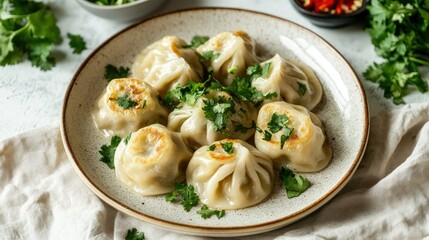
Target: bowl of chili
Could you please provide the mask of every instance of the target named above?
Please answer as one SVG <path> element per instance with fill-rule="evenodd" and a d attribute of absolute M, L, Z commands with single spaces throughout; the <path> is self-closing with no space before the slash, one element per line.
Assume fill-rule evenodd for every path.
<path fill-rule="evenodd" d="M 366 11 L 366 6 L 367 0 L 291 0 L 293 7 L 301 14 L 309 19 L 312 24 L 322 27 L 327 27 L 331 28 L 344 26 L 353 22 L 360 18 Z"/>

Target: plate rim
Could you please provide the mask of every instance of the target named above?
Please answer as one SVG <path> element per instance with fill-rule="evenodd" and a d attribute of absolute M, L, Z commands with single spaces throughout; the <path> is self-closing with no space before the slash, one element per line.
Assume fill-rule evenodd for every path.
<path fill-rule="evenodd" d="M 334 197 L 348 182 L 353 175 L 364 155 L 368 141 L 370 128 L 368 103 L 365 91 L 359 77 L 351 65 L 347 60 L 340 52 L 321 36 L 309 29 L 290 20 L 266 13 L 246 9 L 222 7 L 192 7 L 154 15 L 132 24 L 117 32 L 103 42 L 88 55 L 75 72 L 67 88 L 63 101 L 61 112 L 60 130 L 62 142 L 67 156 L 75 171 L 88 188 L 99 197 L 103 201 L 117 210 L 138 219 L 168 230 L 186 234 L 202 236 L 218 236 L 223 237 L 242 236 L 266 232 L 285 226 L 305 217 L 318 209 Z M 308 33 L 322 41 L 319 41 L 328 47 L 348 69 L 351 73 L 362 100 L 364 111 L 363 121 L 364 130 L 358 153 L 344 176 L 328 191 L 323 195 L 304 208 L 291 214 L 278 219 L 262 223 L 243 226 L 222 227 L 216 226 L 212 227 L 208 226 L 202 226 L 180 223 L 163 219 L 134 210 L 122 203 L 116 200 L 106 192 L 102 191 L 92 179 L 84 172 L 83 168 L 79 163 L 69 143 L 66 126 L 66 111 L 70 94 L 80 73 L 89 61 L 104 47 L 116 38 L 129 31 L 146 22 L 162 18 L 169 15 L 174 15 L 186 12 L 194 12 L 196 11 L 219 11 L 244 12 L 250 14 L 256 14 L 282 21 Z"/>

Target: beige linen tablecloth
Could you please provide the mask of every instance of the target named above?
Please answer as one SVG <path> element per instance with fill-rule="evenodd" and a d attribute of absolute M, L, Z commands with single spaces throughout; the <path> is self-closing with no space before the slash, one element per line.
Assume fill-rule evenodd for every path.
<path fill-rule="evenodd" d="M 312 239 L 421 239 L 429 235 L 429 103 L 407 105 L 390 112 L 382 112 L 371 118 L 370 140 L 364 157 L 354 176 L 341 192 L 319 210 L 300 221 L 275 231 L 239 239 L 293 239 L 297 238 Z M 147 239 L 207 239 L 205 238 L 182 235 L 157 228 L 116 211 L 96 197 L 83 183 L 73 169 L 63 149 L 58 124 L 31 131 L 6 140 L 0 143 L 0 239 L 123 239 L 128 229 L 135 228 L 145 233 Z"/>

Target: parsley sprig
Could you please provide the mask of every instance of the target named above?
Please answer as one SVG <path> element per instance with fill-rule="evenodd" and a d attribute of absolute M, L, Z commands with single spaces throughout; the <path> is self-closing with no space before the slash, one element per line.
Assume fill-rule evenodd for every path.
<path fill-rule="evenodd" d="M 107 164 L 109 168 L 114 169 L 114 158 L 115 152 L 121 140 L 121 138 L 120 137 L 115 135 L 111 139 L 111 141 L 109 145 L 102 145 L 99 151 L 102 157 L 99 160 Z"/>
<path fill-rule="evenodd" d="M 282 167 L 280 172 L 280 176 L 283 186 L 286 191 L 288 199 L 289 198 L 297 197 L 298 196 L 305 191 L 311 186 L 311 184 L 308 179 L 298 175 L 295 175 L 290 169 L 283 167 Z"/>
<path fill-rule="evenodd" d="M 145 237 L 144 233 L 139 231 L 135 228 L 134 228 L 127 230 L 127 236 L 126 234 L 125 240 L 144 240 L 145 238 Z"/>
<path fill-rule="evenodd" d="M 215 210 L 209 209 L 207 205 L 203 204 L 205 205 L 202 205 L 201 209 L 197 211 L 197 214 L 201 215 L 202 218 L 207 219 L 214 215 L 217 216 L 218 219 L 222 218 L 225 214 L 225 210 Z"/>
<path fill-rule="evenodd" d="M 282 130 L 283 130 L 283 133 L 280 138 L 280 148 L 283 149 L 285 143 L 292 133 L 294 129 L 287 126 L 289 119 L 285 114 L 279 114 L 275 112 L 272 116 L 270 121 L 266 124 L 269 130 L 262 130 L 261 128 L 257 128 L 257 131 L 264 134 L 263 139 L 263 140 L 268 141 L 270 141 L 272 137 L 272 134 L 276 133 Z"/>
<path fill-rule="evenodd" d="M 253 103 L 255 107 L 259 107 L 264 100 L 273 98 L 277 96 L 277 92 L 271 92 L 265 95 L 254 87 L 252 85 L 253 80 L 259 77 L 266 77 L 270 69 L 271 63 L 266 63 L 263 67 L 259 64 L 254 64 L 248 67 L 246 71 L 246 76 L 242 77 L 238 76 L 232 82 L 230 86 L 223 86 L 217 82 L 212 82 L 210 89 L 220 90 L 225 91 L 242 101 L 245 101 Z"/>
<path fill-rule="evenodd" d="M 56 61 L 52 54 L 54 46 L 59 44 L 62 39 L 60 30 L 56 24 L 56 17 L 46 4 L 40 2 L 36 2 L 28 0 L 5 0 L 0 2 L 0 66 L 4 66 L 10 64 L 16 64 L 23 61 L 26 56 L 30 60 L 32 65 L 37 67 L 44 71 L 49 70 L 55 66 Z"/>
<path fill-rule="evenodd" d="M 214 124 L 216 131 L 221 131 L 225 136 L 228 129 L 227 124 L 230 119 L 236 112 L 235 108 L 235 104 L 232 97 L 227 97 L 223 96 L 219 96 L 212 99 L 203 99 L 205 106 L 202 108 L 204 112 L 205 117 Z"/>
<path fill-rule="evenodd" d="M 195 193 L 194 188 L 192 185 L 188 185 L 187 183 L 177 183 L 175 186 L 175 190 L 169 193 L 165 196 L 166 201 L 174 203 L 179 202 L 180 202 L 186 212 L 190 211 L 192 207 L 197 206 L 199 203 L 199 196 Z"/>
<path fill-rule="evenodd" d="M 111 64 L 109 64 L 105 66 L 105 69 L 104 78 L 109 82 L 114 79 L 119 78 L 124 78 L 129 76 L 130 74 L 130 69 L 127 67 L 122 67 L 124 66 L 117 67 Z"/>
<path fill-rule="evenodd" d="M 178 86 L 168 91 L 163 101 L 164 105 L 171 108 L 171 109 L 179 107 L 180 104 L 184 103 L 188 105 L 193 106 L 200 97 L 207 93 L 207 90 L 205 86 L 205 82 L 203 83 L 198 83 L 191 81 L 186 84 L 186 85 L 182 87 Z"/>
<path fill-rule="evenodd" d="M 413 86 L 422 93 L 428 91 L 428 86 L 427 81 L 423 80 L 420 72 L 418 66 L 429 66 L 429 4 L 427 0 L 371 0 L 367 7 L 369 11 L 369 21 L 366 30 L 369 34 L 378 55 L 386 60 L 380 63 L 375 63 L 366 69 L 364 75 L 366 79 L 379 84 L 379 87 L 384 90 L 384 97 L 392 99 L 394 104 L 400 104 L 404 103 L 403 97 L 407 95 L 409 88 Z"/>

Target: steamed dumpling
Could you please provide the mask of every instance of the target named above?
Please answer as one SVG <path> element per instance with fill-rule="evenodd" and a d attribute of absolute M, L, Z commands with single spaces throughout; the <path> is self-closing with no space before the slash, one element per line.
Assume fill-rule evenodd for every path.
<path fill-rule="evenodd" d="M 155 195 L 167 193 L 173 191 L 176 183 L 181 182 L 185 180 L 185 173 L 187 165 L 192 156 L 192 154 L 179 133 L 174 132 L 159 124 L 154 124 L 143 128 L 133 133 L 126 143 L 126 139 L 122 140 L 116 150 L 114 160 L 115 172 L 118 179 L 136 192 L 142 195 Z"/>
<path fill-rule="evenodd" d="M 235 32 L 224 32 L 212 37 L 205 43 L 198 47 L 197 50 L 203 56 L 207 53 L 212 53 L 214 57 L 211 61 L 206 62 L 207 67 L 211 67 L 213 70 L 213 76 L 222 84 L 226 86 L 231 85 L 232 81 L 238 76 L 245 76 L 247 67 L 259 62 L 256 53 L 256 43 L 248 34 L 242 31 L 237 31 Z"/>
<path fill-rule="evenodd" d="M 97 102 L 92 114 L 98 129 L 104 132 L 106 136 L 116 135 L 123 137 L 130 133 L 150 124 L 157 122 L 162 123 L 166 123 L 168 113 L 158 101 L 158 92 L 148 84 L 139 79 L 133 78 L 121 78 L 110 81 L 108 85 Z"/>
<path fill-rule="evenodd" d="M 268 197 L 272 191 L 274 186 L 274 175 L 272 162 L 270 158 L 249 144 L 240 140 L 234 140 L 227 139 L 213 143 L 211 146 L 205 146 L 198 149 L 194 154 L 189 163 L 186 173 L 187 183 L 194 186 L 202 202 L 211 208 L 220 209 L 237 209 L 249 207 L 259 203 Z"/>
<path fill-rule="evenodd" d="M 277 97 L 269 100 L 265 100 L 265 103 L 274 101 L 283 100 L 289 103 L 303 106 L 311 110 L 320 102 L 323 92 L 322 87 L 318 79 L 312 70 L 308 66 L 288 61 L 276 54 L 273 58 L 261 63 L 262 67 L 267 64 L 271 64 L 267 76 L 257 78 L 252 81 L 252 86 L 259 90 L 264 94 L 271 92 L 277 92 Z"/>
<path fill-rule="evenodd" d="M 199 98 L 193 106 L 185 104 L 171 112 L 168 117 L 168 127 L 173 130 L 180 132 L 189 143 L 192 148 L 198 148 L 201 146 L 210 144 L 215 141 L 227 138 L 234 138 L 244 140 L 246 140 L 252 136 L 255 131 L 254 123 L 255 123 L 257 112 L 249 105 L 243 102 L 236 102 L 228 93 L 220 91 L 214 91 L 204 96 Z M 210 120 L 205 114 L 204 108 L 206 105 L 205 101 L 217 102 L 218 104 L 209 108 L 214 112 L 219 111 L 224 111 L 226 115 L 230 114 L 231 117 L 226 121 L 226 128 L 220 130 L 219 127 L 215 122 L 221 122 L 225 120 L 219 118 Z"/>
<path fill-rule="evenodd" d="M 203 77 L 203 68 L 198 55 L 194 49 L 185 47 L 187 45 L 185 41 L 175 36 L 165 36 L 165 37 L 144 49 L 136 58 L 132 68 L 132 72 L 133 76 L 144 80 L 151 85 L 164 97 L 167 91 L 177 86 L 185 86 L 189 81 L 200 82 Z"/>
<path fill-rule="evenodd" d="M 255 144 L 258 150 L 266 154 L 273 159 L 277 166 L 286 165 L 292 170 L 302 172 L 313 172 L 318 171 L 326 167 L 330 160 L 332 155 L 332 151 L 324 132 L 322 124 L 318 117 L 302 106 L 290 104 L 282 101 L 280 102 L 274 102 L 263 105 L 259 112 L 256 124 L 260 129 L 255 134 Z M 282 136 L 290 135 L 288 137 L 284 137 L 282 142 Z M 271 139 L 268 139 L 271 133 Z"/>

